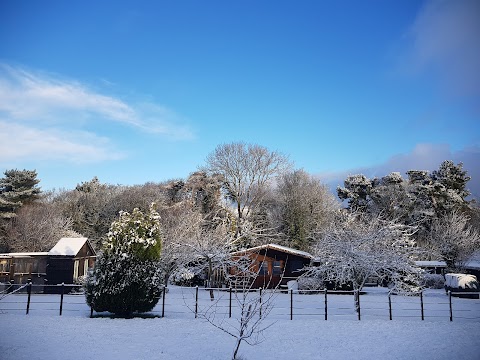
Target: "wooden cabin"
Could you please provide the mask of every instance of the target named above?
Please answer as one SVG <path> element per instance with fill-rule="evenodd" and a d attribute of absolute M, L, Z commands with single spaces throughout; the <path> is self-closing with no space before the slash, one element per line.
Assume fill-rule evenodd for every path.
<path fill-rule="evenodd" d="M 254 274 L 252 279 L 253 283 L 248 285 L 253 288 L 274 288 L 280 285 L 284 285 L 290 280 L 296 280 L 303 272 L 303 268 L 309 265 L 313 259 L 312 255 L 306 252 L 275 244 L 268 244 L 236 252 L 232 254 L 234 258 L 240 259 L 242 257 L 247 257 L 251 264 L 250 272 Z M 233 266 L 230 270 L 230 275 L 234 277 L 240 277 L 243 275 Z"/>
<path fill-rule="evenodd" d="M 62 238 L 58 242 L 49 252 L 36 252 L 14 253 L 0 254 L 0 283 L 5 283 L 26 284 L 29 278 L 35 286 L 35 291 L 40 292 L 55 292 L 54 288 L 42 287 L 38 287 L 41 285 L 73 284 L 78 280 L 80 276 L 87 274 L 89 268 L 93 268 L 96 257 L 95 251 L 87 238 Z"/>

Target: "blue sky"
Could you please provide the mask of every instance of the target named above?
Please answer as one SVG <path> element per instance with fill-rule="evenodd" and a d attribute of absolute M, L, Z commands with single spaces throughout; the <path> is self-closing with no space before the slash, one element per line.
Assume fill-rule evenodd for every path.
<path fill-rule="evenodd" d="M 117 184 L 136 184 L 186 177 L 204 163 L 206 157 L 219 144 L 240 141 L 259 144 L 286 154 L 294 164 L 334 185 L 341 182 L 347 174 L 362 172 L 369 176 L 381 176 L 393 171 L 403 172 L 411 168 L 435 170 L 443 159 L 462 161 L 473 178 L 469 185 L 477 193 L 480 171 L 480 2 L 475 0 L 441 1 L 151 1 L 4 1 L 0 6 L 0 169 L 36 169 L 43 189 L 70 188 L 97 175 L 102 182 Z"/>

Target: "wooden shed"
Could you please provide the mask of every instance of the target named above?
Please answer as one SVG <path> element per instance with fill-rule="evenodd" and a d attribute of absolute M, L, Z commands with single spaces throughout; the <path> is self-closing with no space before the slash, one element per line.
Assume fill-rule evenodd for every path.
<path fill-rule="evenodd" d="M 18 252 L 16 253 L 0 254 L 0 283 L 8 283 L 23 284 L 27 283 L 28 279 L 31 279 L 32 283 L 36 285 L 45 285 L 46 271 L 48 259 L 48 252 Z M 36 290 L 40 292 L 44 289 L 36 287 Z"/>
<path fill-rule="evenodd" d="M 59 283 L 71 284 L 77 282 L 80 276 L 85 276 L 90 268 L 93 268 L 96 257 L 96 253 L 91 244 L 88 238 L 61 238 L 58 242 L 48 253 L 47 279 L 49 284 L 61 284 Z"/>
<path fill-rule="evenodd" d="M 57 243 L 49 252 L 35 252 L 13 253 L 0 254 L 0 283 L 5 283 L 26 284 L 29 278 L 34 285 L 55 285 L 63 283 L 70 284 L 76 283 L 80 276 L 87 274 L 89 268 L 93 268 L 96 257 L 95 251 L 87 238 L 62 238 Z M 36 286 L 34 291 L 55 292 L 55 288 L 43 287 Z"/>
<path fill-rule="evenodd" d="M 302 269 L 310 264 L 313 259 L 312 255 L 306 252 L 275 244 L 268 244 L 244 250 L 238 251 L 232 254 L 234 258 L 237 257 L 247 256 L 253 264 L 253 272 L 257 274 L 253 279 L 253 288 L 273 288 L 279 285 L 284 285 L 290 280 L 295 280 L 303 273 Z M 231 268 L 230 275 L 237 275 L 241 276 L 235 268 Z"/>

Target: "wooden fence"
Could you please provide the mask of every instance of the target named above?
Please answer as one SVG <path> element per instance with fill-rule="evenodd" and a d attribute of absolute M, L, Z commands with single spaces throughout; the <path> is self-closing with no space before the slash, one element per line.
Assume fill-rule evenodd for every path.
<path fill-rule="evenodd" d="M 269 306 L 271 306 L 269 317 L 276 318 L 284 318 L 288 316 L 290 320 L 320 317 L 325 320 L 334 319 L 396 319 L 417 318 L 423 320 L 427 318 L 442 318 L 451 321 L 455 318 L 474 320 L 480 319 L 480 308 L 479 293 L 449 292 L 445 296 L 438 292 L 433 294 L 420 293 L 416 296 L 401 296 L 384 293 L 380 294 L 359 293 L 359 307 L 357 312 L 354 305 L 354 292 L 332 291 L 326 289 L 321 291 L 293 290 L 273 293 L 274 297 Z M 213 306 L 220 316 L 231 318 L 238 315 L 237 291 L 231 288 L 165 287 L 157 305 L 149 314 L 158 317 L 193 316 L 197 318 L 198 314 Z M 26 315 L 32 311 L 32 303 L 38 307 L 33 311 L 56 311 L 60 316 L 65 312 L 64 305 L 68 305 L 67 311 L 89 312 L 91 317 L 98 316 L 108 316 L 108 314 L 98 314 L 88 308 L 80 285 L 69 284 L 51 285 L 42 285 L 43 289 L 48 286 L 50 294 L 41 294 L 34 291 L 36 285 L 28 284 L 14 284 L 10 291 L 4 289 L 0 294 L 0 311 L 22 311 L 21 304 Z M 261 303 L 263 296 L 272 296 L 271 290 L 256 289 L 248 296 L 258 296 Z M 469 299 L 455 298 L 457 296 L 471 298 Z"/>

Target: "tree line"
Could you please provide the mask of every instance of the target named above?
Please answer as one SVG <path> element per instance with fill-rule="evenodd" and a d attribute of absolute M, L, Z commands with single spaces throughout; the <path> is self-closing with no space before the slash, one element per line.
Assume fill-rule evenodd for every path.
<path fill-rule="evenodd" d="M 408 258 L 445 260 L 450 268 L 461 265 L 479 246 L 480 213 L 477 204 L 469 199 L 468 183 L 471 179 L 461 165 L 446 160 L 433 172 L 415 170 L 407 171 L 407 179 L 395 172 L 380 178 L 370 179 L 361 174 L 348 176 L 337 190 L 338 200 L 320 180 L 301 169 L 295 169 L 286 156 L 259 145 L 239 142 L 219 145 L 208 156 L 204 164 L 186 178 L 128 186 L 101 183 L 98 177 L 78 184 L 73 190 L 41 191 L 35 170 L 7 170 L 0 182 L 0 252 L 47 251 L 62 237 L 87 236 L 98 250 L 107 241 L 110 225 L 119 218 L 119 212 L 148 211 L 153 202 L 160 217 L 162 240 L 162 265 L 166 278 L 180 269 L 180 258 L 196 258 L 192 254 L 205 260 L 201 263 L 211 274 L 226 254 L 234 250 L 272 242 L 310 252 L 326 262 L 333 259 L 341 260 L 333 250 L 342 248 L 341 244 L 351 245 L 358 242 L 358 253 L 349 255 L 349 260 L 363 253 L 365 263 L 368 248 L 395 249 L 396 255 L 409 249 Z M 378 243 L 381 239 L 391 239 L 382 245 Z M 384 265 L 382 273 L 388 272 Z M 397 240 L 396 246 L 389 246 Z M 405 240 L 401 245 L 399 239 Z"/>

